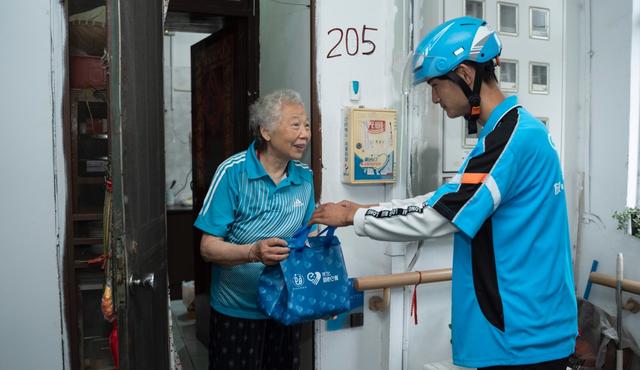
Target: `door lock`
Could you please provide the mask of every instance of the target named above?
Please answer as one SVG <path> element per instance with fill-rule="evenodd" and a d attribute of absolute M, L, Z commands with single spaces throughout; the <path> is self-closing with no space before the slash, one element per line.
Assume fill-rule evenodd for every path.
<path fill-rule="evenodd" d="M 134 279 L 132 274 L 129 276 L 129 280 L 128 282 L 130 287 L 144 287 L 153 289 L 154 287 L 154 273 L 150 273 L 145 275 L 142 279 Z"/>

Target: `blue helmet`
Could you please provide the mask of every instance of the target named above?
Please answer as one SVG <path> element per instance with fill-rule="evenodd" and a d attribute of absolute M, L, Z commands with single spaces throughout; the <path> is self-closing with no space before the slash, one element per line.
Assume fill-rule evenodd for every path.
<path fill-rule="evenodd" d="M 490 61 L 500 55 L 502 47 L 501 43 L 495 32 L 487 26 L 486 21 L 471 17 L 460 17 L 448 21 L 440 25 L 430 32 L 420 43 L 417 47 L 412 58 L 413 70 L 413 85 L 418 84 L 436 77 L 441 77 L 454 70 L 464 61 L 483 63 Z"/>
<path fill-rule="evenodd" d="M 493 74 L 494 60 L 498 65 L 502 46 L 500 41 L 495 32 L 488 27 L 485 21 L 471 17 L 460 17 L 448 21 L 440 25 L 430 32 L 420 43 L 408 61 L 405 67 L 405 72 L 412 70 L 413 74 L 405 73 L 403 81 L 404 88 L 409 84 L 416 85 L 434 78 L 442 78 L 451 80 L 458 85 L 468 99 L 470 110 L 465 116 L 468 124 L 468 132 L 472 134 L 477 132 L 476 122 L 480 115 L 480 106 L 481 99 L 480 92 L 483 76 L 489 71 Z M 459 65 L 466 61 L 474 62 L 473 67 L 476 72 L 472 87 L 468 86 L 454 71 Z M 408 81 L 412 75 L 412 83 Z"/>

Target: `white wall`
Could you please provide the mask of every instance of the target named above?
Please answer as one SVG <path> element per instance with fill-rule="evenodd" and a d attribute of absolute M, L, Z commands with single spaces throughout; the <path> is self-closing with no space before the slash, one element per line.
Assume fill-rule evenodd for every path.
<path fill-rule="evenodd" d="M 616 229 L 616 225 L 611 216 L 613 212 L 624 208 L 626 199 L 629 102 L 630 54 L 632 19 L 632 0 L 618 1 L 615 6 L 599 1 L 584 1 L 585 7 L 590 8 L 591 38 L 591 50 L 593 54 L 590 67 L 591 73 L 587 75 L 591 83 L 586 86 L 591 95 L 587 97 L 590 120 L 582 123 L 590 130 L 590 136 L 582 135 L 579 142 L 585 157 L 577 160 L 585 174 L 585 205 L 580 227 L 580 242 L 576 267 L 579 273 L 577 282 L 579 295 L 583 294 L 592 260 L 596 258 L 599 262 L 598 271 L 615 276 L 615 260 L 617 252 L 623 252 L 625 259 L 625 278 L 640 280 L 640 270 L 637 266 L 640 261 L 640 241 Z M 614 289 L 594 285 L 589 300 L 615 314 Z M 640 342 L 640 317 L 624 311 L 623 316 L 625 323 Z M 634 27 L 640 27 L 636 18 Z"/>
<path fill-rule="evenodd" d="M 564 38 L 563 51 L 563 78 L 563 89 L 565 93 L 563 97 L 563 129 L 561 146 L 564 154 L 563 166 L 573 255 L 575 260 L 579 258 L 578 241 L 578 227 L 581 199 L 584 184 L 583 180 L 584 174 L 580 159 L 584 157 L 583 147 L 579 143 L 584 136 L 587 111 L 584 104 L 587 93 L 586 85 L 587 75 L 586 63 L 588 56 L 586 44 L 589 38 L 580 36 L 588 34 L 585 30 L 587 26 L 586 21 L 586 9 L 577 1 L 565 1 L 563 29 Z"/>
<path fill-rule="evenodd" d="M 192 122 L 191 115 L 191 46 L 209 35 L 204 33 L 177 32 L 165 33 L 164 40 L 164 81 L 165 141 L 165 155 L 166 191 L 172 195 L 167 195 L 167 204 L 171 205 L 171 200 L 178 205 L 185 202 L 189 205 L 192 200 L 192 193 L 190 183 L 192 178 L 191 126 Z M 174 180 L 176 182 L 173 188 L 169 189 Z"/>
<path fill-rule="evenodd" d="M 58 0 L 34 0 L 27 2 L 1 2 L 0 13 L 4 15 L 0 25 L 2 58 L 0 58 L 0 109 L 2 113 L 0 143 L 2 154 L 0 158 L 0 201 L 2 212 L 0 218 L 0 242 L 2 253 L 0 260 L 0 355 L 3 369 L 63 369 L 65 345 L 63 333 L 60 281 L 66 200 L 66 188 L 62 150 L 62 98 L 64 21 L 62 5 Z"/>
<path fill-rule="evenodd" d="M 268 0 L 260 1 L 260 94 L 263 95 L 280 88 L 290 88 L 299 92 L 305 105 L 308 110 L 310 99 L 310 10 L 307 0 L 290 1 L 283 3 Z"/>
<path fill-rule="evenodd" d="M 346 106 L 361 105 L 371 108 L 396 108 L 399 114 L 399 130 L 404 130 L 406 123 L 403 117 L 404 106 L 401 97 L 401 74 L 408 47 L 410 9 L 406 1 L 359 0 L 346 2 L 335 0 L 318 1 L 316 10 L 317 56 L 317 78 L 322 128 L 322 177 L 323 181 L 322 202 L 335 201 L 347 199 L 362 203 L 372 203 L 395 197 L 405 197 L 405 187 L 407 147 L 405 142 L 400 142 L 398 162 L 401 166 L 400 181 L 395 185 L 350 186 L 341 183 L 341 137 L 343 118 L 342 109 Z M 391 306 L 384 312 L 372 312 L 366 308 L 369 297 L 373 294 L 381 295 L 380 291 L 366 292 L 365 297 L 364 326 L 328 333 L 321 323 L 317 337 L 316 369 L 399 369 L 402 365 L 402 335 L 408 314 L 408 306 L 404 305 L 405 295 L 402 288 L 392 290 Z M 337 230 L 341 240 L 349 274 L 355 277 L 404 271 L 406 264 L 404 246 L 378 242 L 356 236 L 351 227 Z M 355 32 L 350 30 L 350 52 L 355 55 L 348 55 L 344 39 L 339 43 L 340 31 L 330 31 L 339 27 L 345 36 L 348 28 L 353 28 L 362 41 L 362 30 L 364 25 L 378 30 L 366 30 L 366 38 L 376 44 L 376 50 L 368 56 L 361 53 L 372 50 L 369 45 L 359 44 L 359 51 L 355 53 Z M 357 102 L 350 101 L 348 87 L 351 80 L 359 80 L 361 88 L 361 99 Z"/>
<path fill-rule="evenodd" d="M 260 61 L 259 88 L 261 96 L 278 89 L 288 88 L 299 92 L 308 114 L 310 114 L 310 70 L 311 66 L 310 55 L 311 48 L 310 37 L 310 10 L 308 0 L 299 0 L 280 2 L 269 0 L 260 1 L 260 28 L 259 32 L 260 52 Z M 310 150 L 308 150 L 303 157 L 303 162 L 310 163 Z"/>

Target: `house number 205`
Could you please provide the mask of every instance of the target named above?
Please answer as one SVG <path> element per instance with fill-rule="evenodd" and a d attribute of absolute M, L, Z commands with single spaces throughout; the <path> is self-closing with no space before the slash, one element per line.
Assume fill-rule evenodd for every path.
<path fill-rule="evenodd" d="M 347 56 L 354 56 L 359 53 L 363 55 L 372 55 L 376 49 L 376 44 L 368 38 L 367 31 L 371 32 L 379 30 L 376 28 L 370 27 L 363 25 L 360 33 L 359 34 L 358 29 L 351 27 L 345 29 L 339 28 L 332 28 L 327 33 L 329 36 L 333 33 L 338 35 L 336 42 L 326 55 L 326 58 L 333 58 L 343 56 L 342 51 L 346 52 Z"/>

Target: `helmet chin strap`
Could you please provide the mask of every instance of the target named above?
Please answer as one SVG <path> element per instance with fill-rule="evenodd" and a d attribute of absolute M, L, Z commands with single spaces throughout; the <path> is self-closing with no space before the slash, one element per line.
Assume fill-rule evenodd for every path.
<path fill-rule="evenodd" d="M 470 113 L 464 116 L 467 121 L 467 126 L 468 134 L 477 134 L 477 120 L 480 114 L 480 101 L 481 103 L 480 92 L 481 84 L 485 68 L 479 66 L 474 69 L 476 70 L 473 87 L 472 91 L 464 80 L 453 71 L 447 72 L 446 77 L 458 84 L 468 99 L 468 102 L 470 106 Z"/>

